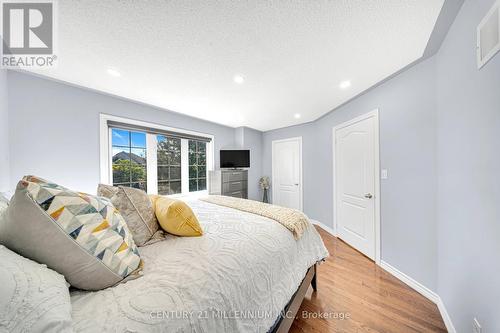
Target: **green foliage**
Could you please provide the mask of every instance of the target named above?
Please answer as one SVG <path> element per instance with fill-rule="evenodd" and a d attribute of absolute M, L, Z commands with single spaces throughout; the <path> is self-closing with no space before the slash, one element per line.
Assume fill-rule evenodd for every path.
<path fill-rule="evenodd" d="M 180 139 L 170 138 L 164 138 L 159 140 L 157 146 L 157 151 L 158 165 L 181 165 L 181 143 Z"/>
<path fill-rule="evenodd" d="M 132 161 L 120 159 L 113 163 L 113 174 L 114 182 L 129 182 L 131 177 L 132 182 L 142 181 L 146 181 L 146 168 L 143 166 Z"/>

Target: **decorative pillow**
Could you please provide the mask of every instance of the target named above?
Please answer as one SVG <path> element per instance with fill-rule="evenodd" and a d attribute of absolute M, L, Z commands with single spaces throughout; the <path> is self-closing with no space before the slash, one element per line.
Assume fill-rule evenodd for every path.
<path fill-rule="evenodd" d="M 98 195 L 109 198 L 115 207 L 124 218 L 132 234 L 134 241 L 138 246 L 142 246 L 152 238 L 159 228 L 158 222 L 155 215 L 151 200 L 145 192 L 139 189 L 127 187 L 117 187 L 101 184 L 98 187 Z"/>
<path fill-rule="evenodd" d="M 13 195 L 13 193 L 7 192 L 0 192 L 0 202 L 6 202 L 8 204 L 10 200 L 10 199 Z"/>
<path fill-rule="evenodd" d="M 109 199 L 113 197 L 119 190 L 119 187 L 117 186 L 108 185 L 104 184 L 99 184 L 97 190 L 97 195 L 105 197 Z"/>
<path fill-rule="evenodd" d="M 191 208 L 184 202 L 166 197 L 158 197 L 156 200 L 155 209 L 156 215 L 162 229 L 171 234 L 179 236 L 201 236 L 203 232 L 198 220 Z"/>
<path fill-rule="evenodd" d="M 25 258 L 0 245 L 0 331 L 5 332 L 72 332 L 71 306 L 68 286 L 63 276 L 45 266 Z"/>
<path fill-rule="evenodd" d="M 67 281 L 74 287 L 86 290 L 100 290 L 114 285 L 128 277 L 137 277 L 142 266 L 137 247 L 125 222 L 119 213 L 107 199 L 73 191 L 53 183 L 32 176 L 28 176 L 18 183 L 15 194 L 10 203 L 6 219 L 0 226 L 0 242 L 23 256 L 44 264 L 64 275 Z"/>
<path fill-rule="evenodd" d="M 8 191 L 0 192 L 0 196 L 4 196 L 2 197 L 8 201 L 13 197 L 15 190 L 11 191 L 10 190 Z"/>
<path fill-rule="evenodd" d="M 154 212 L 156 217 L 156 201 L 162 196 L 158 195 L 155 195 L 151 194 L 153 195 L 149 195 L 150 200 L 152 204 L 153 210 Z"/>
<path fill-rule="evenodd" d="M 6 209 L 8 206 L 10 201 L 1 193 L 0 194 L 0 209 Z"/>
<path fill-rule="evenodd" d="M 9 200 L 6 198 L 1 194 L 0 195 L 0 224 L 4 222 L 3 221 L 5 218 L 8 206 L 9 206 Z"/>

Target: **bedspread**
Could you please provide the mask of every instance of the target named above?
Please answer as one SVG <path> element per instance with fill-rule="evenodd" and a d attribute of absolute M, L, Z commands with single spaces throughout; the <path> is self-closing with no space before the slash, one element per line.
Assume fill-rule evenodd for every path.
<path fill-rule="evenodd" d="M 169 235 L 165 240 L 138 249 L 145 264 L 142 277 L 101 291 L 94 292 L 72 291 L 71 296 L 75 332 L 267 332 L 299 286 L 309 267 L 328 256 L 328 252 L 313 225 L 308 223 L 301 238 L 297 241 L 290 232 L 280 224 L 270 221 L 265 217 L 197 200 L 187 201 L 197 216 L 204 230 L 204 235 L 200 237 L 177 237 Z"/>
<path fill-rule="evenodd" d="M 309 222 L 307 216 L 299 210 L 289 208 L 251 200 L 226 196 L 216 195 L 212 195 L 201 199 L 202 200 L 211 203 L 232 208 L 266 217 L 275 221 L 281 224 L 293 233 L 294 239 L 299 239 L 302 235 Z"/>

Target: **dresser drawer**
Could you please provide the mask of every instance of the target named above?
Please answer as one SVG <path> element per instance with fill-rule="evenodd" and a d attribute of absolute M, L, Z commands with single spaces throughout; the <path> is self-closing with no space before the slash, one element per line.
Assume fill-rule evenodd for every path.
<path fill-rule="evenodd" d="M 227 196 L 241 198 L 245 198 L 243 191 L 236 191 L 234 192 L 229 192 L 225 194 Z"/>
<path fill-rule="evenodd" d="M 222 182 L 225 183 L 229 182 L 246 181 L 247 179 L 247 172 L 243 171 L 224 171 L 222 174 Z"/>
<path fill-rule="evenodd" d="M 247 186 L 247 181 L 232 181 L 234 182 L 230 182 L 224 183 L 222 185 L 222 189 L 223 193 L 233 192 L 238 191 L 246 190 Z"/>

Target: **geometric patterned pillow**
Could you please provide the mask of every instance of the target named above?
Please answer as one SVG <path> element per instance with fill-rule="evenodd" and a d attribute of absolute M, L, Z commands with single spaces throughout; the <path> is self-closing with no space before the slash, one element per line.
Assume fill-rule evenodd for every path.
<path fill-rule="evenodd" d="M 0 242 L 24 256 L 44 264 L 64 275 L 69 283 L 77 288 L 88 290 L 98 290 L 114 285 L 129 276 L 137 277 L 142 265 L 138 250 L 124 220 L 108 199 L 74 191 L 34 176 L 27 176 L 20 181 L 8 211 L 7 222 L 0 226 Z"/>

